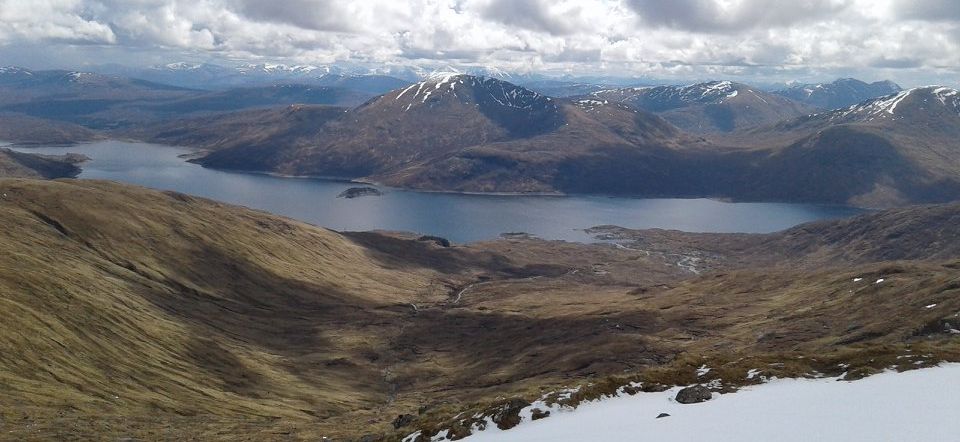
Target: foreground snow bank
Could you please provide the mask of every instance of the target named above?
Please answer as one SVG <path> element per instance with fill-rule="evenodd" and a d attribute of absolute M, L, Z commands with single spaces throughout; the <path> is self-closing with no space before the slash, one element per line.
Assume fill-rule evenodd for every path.
<path fill-rule="evenodd" d="M 501 431 L 494 427 L 466 439 L 473 442 L 494 441 L 598 441 L 603 440 L 702 441 L 861 441 L 956 440 L 960 435 L 960 364 L 948 364 L 937 367 L 900 373 L 889 372 L 852 382 L 824 379 L 777 380 L 766 384 L 745 388 L 734 394 L 715 395 L 711 401 L 683 406 L 672 400 L 679 388 L 660 393 L 643 393 L 584 404 L 572 411 L 554 411 L 551 417 L 531 422 L 527 420 L 513 430 Z M 661 412 L 672 416 L 657 419 Z"/>

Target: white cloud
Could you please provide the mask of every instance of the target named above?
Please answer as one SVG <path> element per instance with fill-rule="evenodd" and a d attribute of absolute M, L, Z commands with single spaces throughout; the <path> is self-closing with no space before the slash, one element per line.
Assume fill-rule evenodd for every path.
<path fill-rule="evenodd" d="M 699 76 L 740 75 L 799 76 L 849 72 L 909 78 L 918 70 L 936 70 L 938 76 L 956 75 L 960 61 L 960 4 L 953 0 L 630 0 L 373 0 L 350 2 L 330 0 L 0 0 L 0 55 L 18 53 L 15 47 L 47 46 L 51 55 L 81 44 L 115 48 L 110 53 L 156 53 L 158 57 L 176 58 L 180 56 L 325 64 L 338 62 L 491 64 L 510 69 L 553 69 L 569 71 Z"/>

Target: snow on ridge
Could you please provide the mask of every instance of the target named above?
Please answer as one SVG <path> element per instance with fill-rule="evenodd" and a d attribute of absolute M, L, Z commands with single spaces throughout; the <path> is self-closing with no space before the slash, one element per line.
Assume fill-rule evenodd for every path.
<path fill-rule="evenodd" d="M 644 439 L 663 441 L 684 441 L 704 439 L 716 441 L 767 440 L 793 441 L 904 440 L 953 440 L 960 431 L 960 422 L 955 415 L 960 406 L 960 383 L 955 382 L 960 373 L 960 364 L 944 364 L 936 367 L 901 372 L 889 371 L 852 382 L 840 381 L 836 378 L 783 379 L 743 388 L 737 393 L 716 395 L 712 400 L 698 404 L 678 404 L 673 399 L 680 387 L 676 387 L 661 393 L 639 393 L 633 396 L 621 396 L 582 404 L 576 409 L 553 409 L 546 419 L 530 421 L 528 408 L 521 412 L 521 425 L 503 432 L 492 425 L 465 440 L 479 442 L 605 440 L 633 440 L 640 436 Z M 548 409 L 540 403 L 534 403 L 542 409 Z M 670 416 L 656 418 L 662 412 Z M 751 370 L 754 377 L 760 372 Z"/>
<path fill-rule="evenodd" d="M 200 64 L 184 62 L 176 62 L 174 63 L 170 63 L 163 66 L 165 68 L 171 70 L 195 70 L 203 66 Z"/>
<path fill-rule="evenodd" d="M 72 71 L 66 75 L 67 79 L 72 82 L 79 82 L 85 79 L 96 77 L 97 75 L 93 73 L 87 72 L 76 71 Z"/>
<path fill-rule="evenodd" d="M 831 120 L 853 117 L 859 117 L 871 120 L 878 118 L 895 118 L 898 108 L 904 100 L 915 94 L 928 94 L 934 97 L 943 105 L 949 107 L 960 113 L 960 92 L 952 88 L 940 86 L 925 86 L 905 90 L 889 95 L 866 101 L 862 103 L 853 105 L 845 109 L 826 112 L 824 115 L 830 115 Z"/>
<path fill-rule="evenodd" d="M 456 96 L 459 90 L 467 88 L 474 88 L 487 93 L 487 97 L 503 106 L 521 109 L 533 109 L 538 102 L 552 102 L 552 99 L 534 91 L 496 79 L 462 73 L 453 71 L 435 72 L 431 74 L 431 78 L 409 86 L 403 89 L 394 97 L 394 101 L 410 100 L 404 111 L 409 110 L 415 105 L 426 103 L 429 98 L 440 95 L 452 93 Z"/>
<path fill-rule="evenodd" d="M 0 67 L 0 74 L 20 74 L 33 75 L 33 72 L 27 69 L 15 66 L 8 66 L 4 67 Z"/>

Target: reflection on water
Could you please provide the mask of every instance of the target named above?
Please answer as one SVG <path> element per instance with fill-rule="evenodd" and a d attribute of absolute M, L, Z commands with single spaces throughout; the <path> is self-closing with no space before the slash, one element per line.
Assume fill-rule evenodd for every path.
<path fill-rule="evenodd" d="M 23 148 L 18 150 L 49 154 L 82 153 L 92 159 L 84 165 L 80 178 L 113 180 L 166 190 L 173 190 L 264 210 L 337 230 L 402 230 L 442 236 L 457 242 L 466 242 L 494 238 L 505 232 L 524 232 L 548 239 L 587 241 L 592 239 L 581 230 L 593 226 L 610 224 L 633 228 L 660 228 L 699 232 L 735 232 L 762 233 L 780 230 L 808 221 L 854 215 L 862 211 L 847 207 L 776 203 L 727 203 L 704 199 L 641 199 L 594 196 L 510 196 L 428 193 L 386 188 L 383 195 L 350 199 L 336 198 L 343 190 L 354 186 L 348 183 L 220 171 L 202 168 L 178 157 L 190 151 L 174 147 L 111 141 L 67 147 Z"/>

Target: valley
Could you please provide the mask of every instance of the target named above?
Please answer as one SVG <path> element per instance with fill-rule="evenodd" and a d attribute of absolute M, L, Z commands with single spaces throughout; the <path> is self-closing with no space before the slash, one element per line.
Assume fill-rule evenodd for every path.
<path fill-rule="evenodd" d="M 550 96 L 502 79 L 455 72 L 422 75 L 412 82 L 379 74 L 356 75 L 263 64 L 225 73 L 209 66 L 166 66 L 141 79 L 66 71 L 0 70 L 0 138 L 13 144 L 0 149 L 0 303 L 0 386 L 0 434 L 12 439 L 451 441 L 521 425 L 517 438 L 544 409 L 558 415 L 631 398 L 642 400 L 698 383 L 726 396 L 778 377 L 853 380 L 959 362 L 960 164 L 957 160 L 960 113 L 957 90 L 944 87 L 910 88 L 849 80 L 769 91 L 729 80 L 678 86 L 616 86 L 525 79 L 563 97 Z M 212 89 L 207 75 L 222 75 L 222 87 Z"/>
<path fill-rule="evenodd" d="M 251 210 L 175 193 L 92 180 L 46 181 L 1 180 L 4 254 L 2 265 L 5 352 L 19 357 L 0 359 L 0 376 L 15 394 L 4 396 L 3 433 L 42 439 L 59 435 L 153 438 L 203 433 L 206 440 L 240 431 L 252 437 L 357 438 L 366 434 L 399 435 L 444 429 L 458 412 L 493 406 L 496 397 L 534 398 L 542 390 L 635 375 L 669 385 L 688 383 L 701 363 L 724 368 L 715 375 L 736 377 L 740 366 L 795 355 L 816 356 L 810 365 L 793 365 L 769 372 L 792 376 L 815 369 L 828 374 L 842 361 L 862 376 L 882 370 L 909 351 L 923 352 L 925 365 L 960 359 L 955 336 L 957 305 L 958 206 L 932 206 L 805 225 L 773 235 L 695 234 L 603 228 L 596 231 L 623 244 L 580 244 L 517 237 L 448 247 L 434 241 L 401 234 L 339 233 Z M 390 422 L 403 413 L 416 418 L 397 432 Z M 696 257 L 696 273 L 677 258 Z M 99 426 L 84 425 L 95 414 Z"/>

